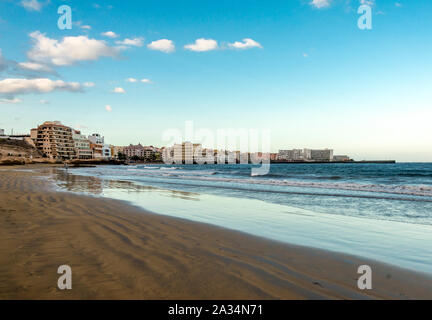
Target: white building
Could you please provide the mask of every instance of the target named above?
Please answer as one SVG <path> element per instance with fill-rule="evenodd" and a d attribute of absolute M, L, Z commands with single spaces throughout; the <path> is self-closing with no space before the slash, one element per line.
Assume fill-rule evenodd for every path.
<path fill-rule="evenodd" d="M 81 134 L 81 132 L 77 130 L 73 130 L 72 132 L 72 136 L 74 143 L 76 151 L 77 158 L 80 159 L 91 159 L 92 157 L 92 151 L 90 146 L 90 142 L 85 135 Z"/>
<path fill-rule="evenodd" d="M 297 161 L 301 161 L 304 160 L 304 153 L 302 149 L 293 149 L 291 150 L 279 150 L 277 157 L 278 160 Z"/>
<path fill-rule="evenodd" d="M 102 148 L 102 157 L 108 159 L 112 157 L 111 152 L 111 146 L 106 144 L 104 144 Z"/>
<path fill-rule="evenodd" d="M 203 151 L 201 144 L 194 144 L 190 142 L 184 142 L 180 144 L 175 144 L 171 147 L 165 148 L 163 152 L 163 159 L 165 163 L 188 164 L 198 163 L 202 163 L 206 162 L 207 152 Z"/>
<path fill-rule="evenodd" d="M 332 161 L 333 159 L 333 150 L 331 149 L 304 149 L 304 156 L 306 160 L 321 161 Z"/>
<path fill-rule="evenodd" d="M 278 160 L 293 161 L 333 161 L 333 149 L 309 149 L 305 148 L 303 149 L 279 150 L 277 157 Z"/>
<path fill-rule="evenodd" d="M 104 158 L 103 152 L 104 144 L 105 146 L 104 138 L 100 134 L 96 133 L 93 134 L 88 136 L 88 140 L 90 141 L 90 147 L 92 150 L 92 157 L 97 159 L 98 158 Z"/>
<path fill-rule="evenodd" d="M 88 139 L 91 143 L 95 144 L 99 144 L 103 145 L 104 143 L 104 137 L 103 137 L 99 134 L 98 133 L 94 133 L 94 134 L 88 136 Z"/>

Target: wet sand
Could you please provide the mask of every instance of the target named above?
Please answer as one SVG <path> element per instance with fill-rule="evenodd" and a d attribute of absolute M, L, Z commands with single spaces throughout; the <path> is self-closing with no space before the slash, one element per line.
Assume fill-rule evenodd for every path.
<path fill-rule="evenodd" d="M 122 201 L 81 195 L 53 190 L 45 173 L 20 171 L 14 169 L 31 169 L 37 166 L 0 168 L 0 299 L 432 299 L 432 277 L 397 268 L 366 259 L 309 248 L 285 244 L 209 225 L 151 213 Z M 373 290 L 357 290 L 357 267 L 363 264 L 371 265 L 373 272 Z M 57 287 L 57 268 L 64 263 L 72 267 L 72 290 L 61 291 Z"/>

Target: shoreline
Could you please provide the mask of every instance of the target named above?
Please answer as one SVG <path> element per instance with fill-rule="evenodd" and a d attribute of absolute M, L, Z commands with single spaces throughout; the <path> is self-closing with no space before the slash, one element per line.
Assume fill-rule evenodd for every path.
<path fill-rule="evenodd" d="M 87 196 L 47 189 L 45 179 L 34 179 L 45 176 L 39 172 L 12 171 L 24 168 L 20 166 L 0 170 L 0 260 L 0 299 L 282 299 L 367 299 L 372 298 L 413 299 L 432 299 L 432 278 L 422 274 L 357 257 L 310 248 L 291 245 L 203 223 L 147 212 L 124 201 Z M 373 270 L 374 290 L 364 291 L 357 289 L 357 266 L 369 262 Z M 73 271 L 73 289 L 67 293 L 57 289 L 57 266 L 69 262 Z"/>
<path fill-rule="evenodd" d="M 229 164 L 228 162 L 216 163 L 206 163 L 199 164 L 195 162 L 193 163 L 165 163 L 162 161 L 136 161 L 130 162 L 123 160 L 103 160 L 93 159 L 81 160 L 79 159 L 69 160 L 65 162 L 40 159 L 34 159 L 32 160 L 24 158 L 8 158 L 0 160 L 0 167 L 5 166 L 13 166 L 20 165 L 24 166 L 29 165 L 63 165 L 63 163 L 67 163 L 73 167 L 80 167 L 102 165 L 204 165 Z M 269 164 L 394 164 L 399 163 L 394 160 L 366 160 L 354 161 L 356 160 L 348 161 L 296 161 L 274 160 L 270 160 Z M 255 164 L 249 161 L 246 165 L 262 165 L 262 163 Z M 242 164 L 237 162 L 232 164 Z"/>

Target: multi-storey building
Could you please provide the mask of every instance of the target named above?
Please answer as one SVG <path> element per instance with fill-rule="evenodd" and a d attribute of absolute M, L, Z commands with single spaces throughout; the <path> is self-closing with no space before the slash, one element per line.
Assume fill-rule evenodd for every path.
<path fill-rule="evenodd" d="M 62 124 L 58 121 L 47 121 L 31 130 L 31 137 L 34 142 L 36 147 L 46 156 L 52 159 L 71 159 L 76 158 L 76 154 L 74 142 L 72 135 L 72 128 L 69 127 Z"/>
<path fill-rule="evenodd" d="M 350 156 L 344 155 L 334 155 L 333 157 L 333 161 L 342 161 L 347 162 L 345 161 L 350 161 L 352 160 L 348 157 Z"/>
<path fill-rule="evenodd" d="M 90 142 L 85 135 L 81 134 L 81 132 L 77 130 L 73 130 L 72 132 L 72 136 L 74 143 L 75 147 L 76 155 L 78 159 L 91 159 L 93 155 L 92 149 L 90 147 Z"/>
<path fill-rule="evenodd" d="M 95 158 L 101 158 L 105 157 L 103 155 L 104 141 L 104 137 L 97 133 L 95 133 L 93 134 L 88 136 L 88 140 L 90 141 L 90 147 L 92 151 L 92 157 Z"/>
<path fill-rule="evenodd" d="M 279 150 L 277 157 L 278 160 L 297 161 L 301 161 L 305 159 L 304 157 L 304 153 L 302 149 L 294 149 L 290 150 Z"/>
<path fill-rule="evenodd" d="M 320 161 L 332 161 L 333 159 L 333 150 L 331 149 L 304 149 L 304 154 L 305 160 Z"/>
<path fill-rule="evenodd" d="M 125 147 L 121 146 L 112 146 L 112 156 L 116 158 L 118 158 L 119 154 L 119 153 L 124 154 L 124 151 Z"/>
<path fill-rule="evenodd" d="M 278 160 L 293 161 L 333 161 L 333 149 L 309 149 L 305 148 L 303 149 L 279 150 L 277 157 Z"/>
<path fill-rule="evenodd" d="M 123 147 L 123 152 L 126 156 L 130 158 L 134 156 L 136 156 L 142 158 L 150 159 L 154 157 L 155 157 L 156 154 L 160 152 L 158 149 L 152 146 L 143 146 L 139 143 L 138 145 L 134 145 L 130 144 L 129 146 L 125 147 Z"/>
<path fill-rule="evenodd" d="M 88 139 L 91 143 L 96 144 L 103 145 L 105 144 L 104 139 L 104 137 L 97 133 L 93 133 L 93 134 L 88 136 Z"/>
<path fill-rule="evenodd" d="M 208 150 L 203 150 L 201 144 L 194 144 L 190 142 L 184 142 L 180 144 L 174 144 L 172 147 L 168 147 L 163 150 L 162 156 L 165 163 L 174 163 L 179 164 L 186 163 L 184 164 L 202 163 L 207 162 L 205 157 L 211 157 L 214 159 L 213 153 L 210 154 Z"/>
<path fill-rule="evenodd" d="M 111 146 L 107 144 L 105 144 L 104 146 L 103 144 L 102 151 L 102 157 L 108 159 L 110 159 L 112 156 Z"/>
<path fill-rule="evenodd" d="M 130 144 L 129 146 L 124 147 L 123 151 L 125 155 L 129 158 L 131 158 L 135 156 L 140 157 L 140 158 L 145 156 L 145 148 L 139 143 L 138 145 L 134 145 Z"/>

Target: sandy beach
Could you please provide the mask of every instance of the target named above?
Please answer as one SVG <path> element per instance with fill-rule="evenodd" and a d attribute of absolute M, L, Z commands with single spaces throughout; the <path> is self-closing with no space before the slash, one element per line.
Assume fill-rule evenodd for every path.
<path fill-rule="evenodd" d="M 42 166 L 0 167 L 0 299 L 432 299 L 432 279 L 428 276 L 361 258 L 304 247 L 289 245 L 209 225 L 147 212 L 122 201 L 55 191 L 45 173 L 39 170 Z M 357 267 L 363 264 L 371 265 L 373 272 L 373 290 L 357 290 Z M 57 288 L 57 268 L 63 264 L 71 265 L 73 276 L 73 289 L 62 291 Z M 20 171 L 23 169 L 39 169 L 32 171 Z"/>

